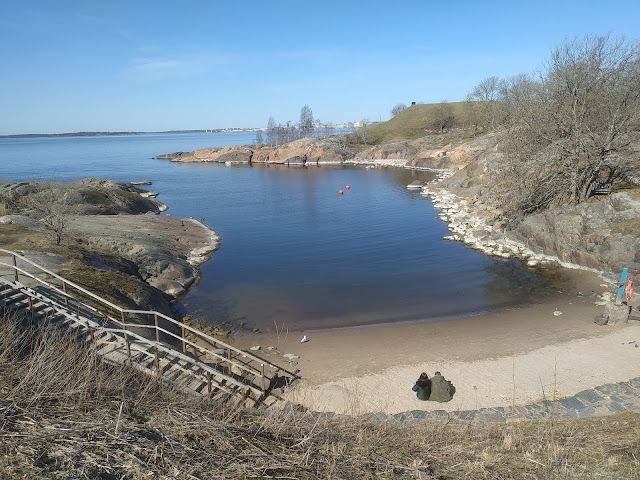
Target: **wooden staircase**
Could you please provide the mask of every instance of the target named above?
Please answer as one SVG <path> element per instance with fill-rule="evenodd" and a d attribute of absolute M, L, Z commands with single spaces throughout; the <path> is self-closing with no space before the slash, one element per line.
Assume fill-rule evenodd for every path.
<path fill-rule="evenodd" d="M 245 408 L 267 408 L 282 400 L 273 390 L 289 385 L 299 379 L 298 371 L 290 372 L 267 360 L 222 342 L 176 320 L 156 312 L 123 309 L 76 285 L 11 251 L 0 249 L 0 308 L 7 312 L 13 312 L 33 325 L 52 329 L 92 349 L 104 362 L 116 365 L 125 365 L 172 384 L 187 394 L 210 397 Z"/>

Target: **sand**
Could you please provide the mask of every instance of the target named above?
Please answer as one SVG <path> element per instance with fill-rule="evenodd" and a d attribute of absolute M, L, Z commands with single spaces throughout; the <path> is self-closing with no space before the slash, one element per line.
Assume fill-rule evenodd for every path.
<path fill-rule="evenodd" d="M 526 404 L 541 400 L 565 397 L 606 383 L 624 381 L 640 376 L 640 322 L 631 321 L 627 324 L 598 326 L 593 321 L 595 316 L 604 312 L 604 307 L 594 304 L 604 291 L 615 293 L 615 286 L 606 284 L 594 274 L 572 270 L 570 284 L 559 297 L 539 304 L 472 317 L 417 323 L 294 333 L 252 335 L 242 337 L 235 342 L 241 349 L 260 344 L 259 355 L 289 369 L 299 369 L 303 379 L 285 394 L 286 398 L 318 411 L 354 414 L 374 412 L 394 413 L 420 409 L 453 411 Z M 416 399 L 409 388 L 423 370 L 431 376 L 438 369 L 455 387 L 454 398 L 448 403 L 424 402 Z M 299 355 L 296 366 L 289 367 L 281 356 L 287 353 Z M 636 294 L 630 304 L 636 305 L 640 297 Z M 310 341 L 299 343 L 304 334 Z"/>

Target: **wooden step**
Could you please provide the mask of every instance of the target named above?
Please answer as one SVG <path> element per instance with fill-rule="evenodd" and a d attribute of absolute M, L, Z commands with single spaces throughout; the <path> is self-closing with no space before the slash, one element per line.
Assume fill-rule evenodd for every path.
<path fill-rule="evenodd" d="M 38 324 L 59 334 L 68 337 L 90 349 L 91 353 L 101 357 L 106 363 L 117 365 L 128 365 L 149 375 L 158 376 L 158 366 L 162 380 L 171 382 L 186 393 L 211 397 L 227 402 L 233 408 L 268 408 L 279 401 L 278 397 L 272 397 L 267 394 L 277 378 L 267 365 L 265 382 L 256 372 L 258 367 L 251 363 L 251 356 L 233 352 L 232 361 L 251 367 L 254 372 L 239 376 L 232 375 L 229 364 L 222 360 L 217 364 L 203 363 L 196 358 L 177 350 L 166 344 L 157 344 L 152 340 L 147 341 L 133 335 L 129 336 L 129 350 L 124 335 L 100 329 L 106 319 L 87 307 L 65 308 L 63 296 L 54 291 L 50 298 L 44 289 L 8 285 L 0 281 L 0 305 L 27 318 L 32 317 Z M 114 325 L 110 328 L 119 328 Z"/>
<path fill-rule="evenodd" d="M 20 291 L 12 291 L 2 297 L 1 301 L 4 305 L 6 309 L 14 305 L 21 305 L 22 303 L 27 301 L 28 296 Z"/>

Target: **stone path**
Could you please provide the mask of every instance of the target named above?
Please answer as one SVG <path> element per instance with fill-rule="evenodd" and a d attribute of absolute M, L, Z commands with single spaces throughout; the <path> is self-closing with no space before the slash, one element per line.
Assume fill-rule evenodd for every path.
<path fill-rule="evenodd" d="M 430 411 L 416 410 L 391 415 L 379 414 L 372 416 L 372 420 L 382 421 L 409 422 L 426 420 L 431 423 L 480 424 L 508 422 L 521 420 L 562 419 L 572 419 L 607 415 L 625 412 L 640 412 L 640 376 L 625 382 L 607 384 L 591 389 L 582 391 L 571 397 L 562 398 L 555 401 L 547 400 L 524 406 L 487 408 L 454 412 L 447 412 L 443 410 Z"/>

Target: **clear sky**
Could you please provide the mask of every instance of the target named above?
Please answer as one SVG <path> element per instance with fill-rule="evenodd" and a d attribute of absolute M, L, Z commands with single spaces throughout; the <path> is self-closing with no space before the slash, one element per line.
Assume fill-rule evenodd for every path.
<path fill-rule="evenodd" d="M 348 1 L 262 0 L 258 1 L 4 0 L 0 12 L 0 134 L 94 131 L 139 131 L 266 126 L 270 114 L 279 123 L 298 122 L 300 109 L 306 103 L 320 121 L 338 123 L 363 119 L 386 120 L 395 103 L 460 101 L 484 78 L 494 75 L 501 77 L 535 71 L 562 40 L 576 35 L 609 33 L 637 40 L 640 36 L 640 0 L 434 1 Z"/>

